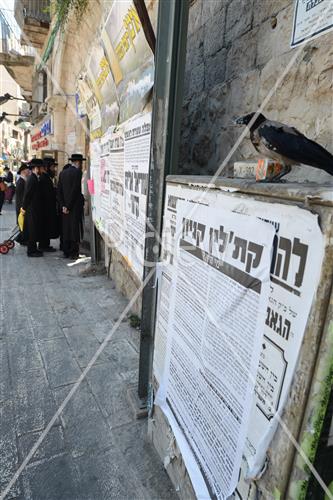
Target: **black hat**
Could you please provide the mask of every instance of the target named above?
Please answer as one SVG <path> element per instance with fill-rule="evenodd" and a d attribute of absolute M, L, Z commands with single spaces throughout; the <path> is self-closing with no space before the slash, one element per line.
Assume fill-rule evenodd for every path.
<path fill-rule="evenodd" d="M 68 159 L 71 161 L 84 161 L 87 159 L 83 158 L 83 155 L 81 154 L 72 154 L 70 158 Z"/>
<path fill-rule="evenodd" d="M 43 162 L 45 167 L 49 167 L 53 165 L 58 165 L 58 164 L 53 157 L 44 157 Z"/>
<path fill-rule="evenodd" d="M 43 160 L 41 159 L 34 158 L 29 162 L 29 166 L 31 170 L 32 169 L 36 167 L 43 167 L 44 165 Z"/>
<path fill-rule="evenodd" d="M 22 171 L 30 168 L 29 163 L 22 163 L 18 170 L 18 174 L 21 174 Z"/>

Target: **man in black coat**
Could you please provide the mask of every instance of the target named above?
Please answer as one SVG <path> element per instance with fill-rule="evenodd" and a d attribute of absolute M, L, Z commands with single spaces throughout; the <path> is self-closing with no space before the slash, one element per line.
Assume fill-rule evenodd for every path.
<path fill-rule="evenodd" d="M 56 172 L 56 164 L 54 158 L 48 157 L 43 160 L 44 164 L 42 170 L 39 181 L 40 183 L 40 189 L 42 208 L 42 216 L 41 235 L 39 243 L 39 250 L 46 252 L 53 252 L 57 250 L 50 245 L 50 239 L 54 239 L 59 237 L 59 222 L 57 210 L 57 202 L 56 189 L 53 182 Z"/>
<path fill-rule="evenodd" d="M 41 214 L 42 206 L 41 201 L 39 177 L 43 166 L 43 160 L 39 159 L 33 159 L 30 163 L 31 173 L 26 182 L 26 186 L 23 201 L 22 210 L 25 215 L 24 224 L 24 238 L 27 242 L 27 255 L 30 257 L 40 257 L 44 254 L 37 249 L 37 242 L 40 241 L 41 231 Z"/>
<path fill-rule="evenodd" d="M 62 247 L 65 257 L 75 259 L 79 258 L 79 245 L 83 232 L 84 198 L 81 191 L 82 169 L 82 164 L 85 159 L 81 154 L 73 154 L 69 160 L 71 163 L 66 170 L 62 171 L 59 177 L 58 190 L 58 199 L 62 212 Z"/>
<path fill-rule="evenodd" d="M 15 189 L 14 180 L 13 174 L 8 166 L 7 165 L 4 169 L 4 175 L 5 179 L 4 179 L 8 187 L 7 191 L 8 191 L 6 198 L 7 200 L 8 198 L 8 203 L 11 204 L 12 202 L 13 197 L 15 193 Z"/>
<path fill-rule="evenodd" d="M 29 164 L 23 162 L 20 168 L 19 167 L 18 173 L 19 177 L 16 183 L 16 194 L 15 198 L 16 206 L 16 215 L 18 220 L 19 213 L 22 207 L 27 178 L 29 177 L 30 173 Z M 22 245 L 26 244 L 23 233 L 22 232 L 16 237 L 16 241 Z"/>
<path fill-rule="evenodd" d="M 16 183 L 16 211 L 17 219 L 23 204 L 24 193 L 27 179 L 30 174 L 29 164 L 23 163 L 22 164 L 18 171 L 19 177 L 19 178 Z"/>

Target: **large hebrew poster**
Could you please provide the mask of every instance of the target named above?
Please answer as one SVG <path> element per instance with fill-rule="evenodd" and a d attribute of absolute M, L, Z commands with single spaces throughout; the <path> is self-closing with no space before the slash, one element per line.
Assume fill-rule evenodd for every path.
<path fill-rule="evenodd" d="M 268 299 L 271 253 L 275 231 L 273 227 L 255 217 L 237 214 L 225 209 L 215 209 L 181 201 L 177 208 L 175 269 L 168 328 L 168 342 L 164 374 L 156 400 L 167 416 L 178 442 L 198 498 L 226 498 L 233 493 L 237 484 L 251 407 L 263 333 L 263 322 Z"/>
<path fill-rule="evenodd" d="M 170 322 L 170 301 L 175 281 L 175 263 L 177 258 L 176 235 L 176 222 L 180 205 L 186 199 L 192 207 L 205 205 L 211 207 L 216 211 L 226 208 L 238 213 L 255 216 L 274 228 L 275 234 L 272 258 L 269 297 L 263 322 L 264 336 L 261 343 L 261 349 L 250 418 L 245 446 L 243 452 L 247 464 L 242 474 L 252 478 L 259 474 L 265 462 L 266 453 L 278 424 L 278 416 L 283 410 L 296 367 L 313 299 L 318 285 L 324 252 L 324 238 L 319 226 L 317 215 L 299 207 L 280 203 L 268 203 L 210 190 L 206 192 L 197 189 L 169 183 L 167 187 L 164 215 L 162 253 L 163 266 L 159 286 L 159 296 L 155 336 L 154 375 L 160 385 L 163 381 L 166 363 L 166 351 L 168 340 L 168 326 Z"/>

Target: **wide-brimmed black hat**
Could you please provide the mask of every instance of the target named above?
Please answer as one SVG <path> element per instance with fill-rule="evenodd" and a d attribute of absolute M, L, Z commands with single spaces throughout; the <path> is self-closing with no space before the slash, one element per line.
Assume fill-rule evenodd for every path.
<path fill-rule="evenodd" d="M 28 169 L 30 169 L 29 163 L 22 163 L 18 170 L 18 174 L 21 174 L 22 171 Z"/>
<path fill-rule="evenodd" d="M 56 160 L 52 157 L 44 157 L 43 162 L 44 162 L 44 166 L 47 167 L 51 166 L 52 165 L 58 165 L 58 161 L 57 163 Z"/>
<path fill-rule="evenodd" d="M 43 167 L 44 165 L 43 161 L 44 160 L 40 159 L 35 158 L 35 159 L 30 160 L 29 164 L 29 168 L 31 169 L 35 167 Z"/>
<path fill-rule="evenodd" d="M 72 154 L 70 158 L 68 159 L 71 161 L 86 161 L 86 157 L 85 159 L 82 154 Z"/>

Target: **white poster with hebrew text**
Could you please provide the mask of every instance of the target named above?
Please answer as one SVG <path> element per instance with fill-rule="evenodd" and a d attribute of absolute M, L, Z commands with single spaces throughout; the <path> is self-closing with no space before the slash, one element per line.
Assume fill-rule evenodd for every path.
<path fill-rule="evenodd" d="M 268 300 L 271 256 L 275 231 L 273 227 L 255 217 L 242 215 L 227 210 L 200 206 L 193 212 L 193 202 L 179 201 L 177 205 L 177 219 L 175 241 L 175 265 L 168 328 L 168 340 L 165 367 L 156 401 L 165 413 L 174 432 L 198 499 L 212 497 L 224 500 L 233 493 L 237 485 L 251 408 L 263 334 L 264 319 Z"/>

